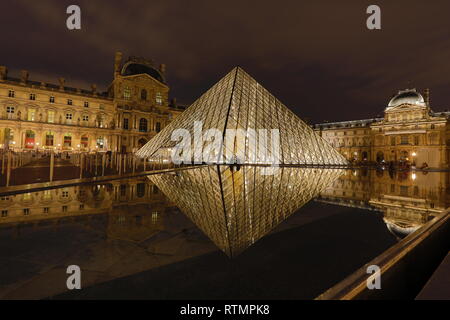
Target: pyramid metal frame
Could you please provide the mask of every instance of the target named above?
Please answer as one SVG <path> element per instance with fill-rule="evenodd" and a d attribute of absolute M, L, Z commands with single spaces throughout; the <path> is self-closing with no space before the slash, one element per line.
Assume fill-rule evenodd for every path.
<path fill-rule="evenodd" d="M 303 121 L 240 67 L 236 67 L 212 87 L 137 152 L 138 156 L 150 159 L 169 159 L 168 151 L 175 146 L 178 142 L 170 140 L 173 130 L 180 128 L 187 129 L 192 137 L 202 133 L 194 131 L 194 121 L 202 121 L 204 131 L 215 127 L 222 132 L 224 137 L 228 129 L 279 129 L 280 135 L 280 154 L 278 165 L 307 165 L 344 166 L 348 164 L 345 158 Z M 234 155 L 243 153 L 245 158 L 243 163 L 252 165 L 260 163 L 264 163 L 265 159 L 259 159 L 257 155 L 251 153 L 248 143 L 235 143 L 231 151 Z M 203 143 L 192 147 L 192 156 L 196 152 L 203 152 L 207 144 Z M 271 153 L 271 147 L 269 142 L 267 153 Z M 217 159 L 217 164 L 222 164 L 221 160 Z M 258 140 L 258 136 L 253 138 Z"/>
<path fill-rule="evenodd" d="M 269 232 L 305 204 L 315 197 L 344 173 L 344 169 L 282 167 L 274 174 L 268 175 L 264 172 L 272 168 L 257 166 L 242 166 L 239 171 L 230 166 L 216 165 L 210 165 L 184 170 L 180 170 L 175 174 L 160 174 L 148 176 L 151 181 L 185 214 L 224 252 L 231 258 L 239 254 Z"/>

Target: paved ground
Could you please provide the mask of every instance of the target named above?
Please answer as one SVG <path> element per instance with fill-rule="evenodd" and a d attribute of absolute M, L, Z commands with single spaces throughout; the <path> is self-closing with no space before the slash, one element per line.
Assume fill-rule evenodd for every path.
<path fill-rule="evenodd" d="M 32 162 L 22 167 L 12 170 L 10 180 L 10 186 L 16 185 L 36 183 L 49 181 L 50 167 L 50 158 L 42 158 Z M 80 173 L 79 168 L 75 166 L 67 160 L 58 158 L 55 158 L 55 164 L 53 177 L 53 181 L 60 180 L 75 179 L 80 177 Z M 0 186 L 6 186 L 6 173 L 2 175 L 0 173 Z M 96 175 L 95 171 L 89 172 L 83 171 L 83 177 L 92 177 Z M 106 167 L 105 171 L 105 175 L 116 174 L 115 170 Z M 101 166 L 98 169 L 98 175 L 101 175 Z"/>

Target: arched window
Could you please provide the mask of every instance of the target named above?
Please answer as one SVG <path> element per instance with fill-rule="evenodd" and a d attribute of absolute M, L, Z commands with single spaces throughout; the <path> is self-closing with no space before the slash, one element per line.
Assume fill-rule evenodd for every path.
<path fill-rule="evenodd" d="M 64 136 L 63 141 L 63 146 L 69 148 L 67 147 L 71 147 L 71 144 L 72 138 L 70 133 L 66 133 Z"/>
<path fill-rule="evenodd" d="M 147 132 L 147 128 L 148 124 L 147 119 L 143 118 L 141 118 L 139 122 L 139 131 L 142 132 Z"/>
<path fill-rule="evenodd" d="M 141 92 L 141 100 L 145 100 L 143 101 L 147 100 L 147 93 L 146 89 L 142 89 Z"/>

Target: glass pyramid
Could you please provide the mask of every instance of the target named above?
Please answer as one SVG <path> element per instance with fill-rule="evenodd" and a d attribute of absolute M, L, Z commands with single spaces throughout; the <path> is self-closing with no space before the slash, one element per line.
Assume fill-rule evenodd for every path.
<path fill-rule="evenodd" d="M 224 160 L 225 155 L 230 154 L 242 164 L 273 164 L 288 165 L 309 165 L 340 166 L 348 164 L 345 158 L 316 133 L 304 122 L 271 94 L 241 68 L 236 67 L 199 98 L 185 111 L 160 132 L 137 152 L 138 156 L 165 162 L 171 162 L 171 152 L 178 142 L 172 140 L 172 133 L 177 129 L 182 128 L 187 130 L 192 138 L 203 137 L 202 133 L 209 129 L 215 128 L 222 134 L 223 139 L 220 151 L 209 158 L 208 164 L 230 163 Z M 209 142 L 202 141 L 198 143 L 192 143 L 190 147 L 192 151 L 189 156 L 192 163 L 196 163 L 195 154 L 204 154 Z M 279 131 L 277 146 L 274 145 L 277 140 L 269 139 L 263 140 L 261 135 L 255 134 L 261 129 L 271 133 L 274 129 Z M 245 130 L 245 136 L 239 140 L 239 136 L 226 142 L 229 129 L 240 130 Z M 197 127 L 193 124 L 199 120 L 202 124 L 202 128 Z M 253 141 L 258 148 L 253 148 L 249 141 Z M 270 159 L 263 155 L 271 155 Z M 274 152 L 276 146 L 279 152 Z"/>
<path fill-rule="evenodd" d="M 239 169 L 226 165 L 210 165 L 147 176 L 151 181 L 185 214 L 224 252 L 230 257 L 234 257 L 250 246 L 273 229 L 280 223 L 322 191 L 344 173 L 344 169 L 280 167 L 275 174 L 267 175 L 264 171 L 272 169 L 264 166 L 243 166 Z"/>

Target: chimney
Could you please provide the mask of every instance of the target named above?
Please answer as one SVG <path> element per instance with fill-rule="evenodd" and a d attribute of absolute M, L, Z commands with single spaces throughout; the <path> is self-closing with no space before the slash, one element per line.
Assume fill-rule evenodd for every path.
<path fill-rule="evenodd" d="M 166 70 L 166 65 L 164 64 L 160 64 L 159 69 L 159 71 L 163 74 L 165 74 Z"/>
<path fill-rule="evenodd" d="M 29 76 L 29 72 L 26 70 L 21 70 L 21 82 L 26 84 L 28 80 Z"/>
<path fill-rule="evenodd" d="M 41 88 L 45 88 L 46 87 L 46 83 L 45 82 L 41 82 L 40 84 Z"/>
<path fill-rule="evenodd" d="M 172 98 L 171 101 L 171 106 L 176 107 L 177 103 L 176 98 Z"/>
<path fill-rule="evenodd" d="M 425 103 L 429 108 L 430 106 L 430 89 L 428 88 L 427 87 L 424 91 L 424 97 Z"/>
<path fill-rule="evenodd" d="M 0 66 L 0 80 L 6 80 L 7 78 L 7 76 L 8 70 L 6 66 Z"/>
<path fill-rule="evenodd" d="M 60 85 L 59 88 L 59 90 L 64 91 L 65 81 L 65 79 L 61 77 L 58 79 Z"/>
<path fill-rule="evenodd" d="M 114 61 L 114 77 L 118 76 L 120 73 L 120 69 L 122 61 L 122 52 L 118 51 L 116 51 Z"/>
<path fill-rule="evenodd" d="M 93 84 L 91 85 L 92 93 L 93 94 L 95 95 L 97 92 L 97 85 L 96 84 Z"/>

